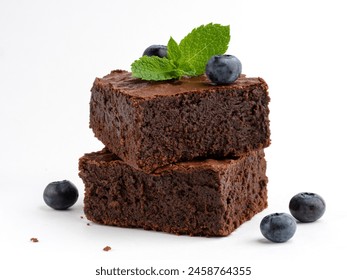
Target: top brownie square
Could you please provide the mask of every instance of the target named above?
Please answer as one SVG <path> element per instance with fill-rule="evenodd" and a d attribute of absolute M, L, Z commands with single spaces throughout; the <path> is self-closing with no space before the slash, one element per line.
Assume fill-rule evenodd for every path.
<path fill-rule="evenodd" d="M 220 158 L 243 155 L 251 151 L 262 149 L 270 145 L 269 113 L 268 104 L 270 100 L 266 82 L 260 78 L 248 78 L 243 75 L 234 83 L 229 85 L 212 85 L 205 76 L 186 78 L 179 80 L 160 82 L 150 82 L 132 78 L 131 73 L 119 69 L 102 78 L 96 78 L 92 88 L 92 92 L 90 104 L 90 125 L 96 137 L 111 151 L 128 164 L 149 173 L 162 166 L 172 163 L 192 160 L 198 158 Z"/>

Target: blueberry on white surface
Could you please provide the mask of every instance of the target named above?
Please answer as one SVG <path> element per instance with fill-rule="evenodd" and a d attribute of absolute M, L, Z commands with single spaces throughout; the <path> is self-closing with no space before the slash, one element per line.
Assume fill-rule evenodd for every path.
<path fill-rule="evenodd" d="M 288 214 L 284 213 L 274 213 L 264 217 L 261 222 L 260 227 L 261 232 L 265 238 L 273 242 L 278 243 L 282 243 L 287 241 L 295 235 L 296 229 L 296 222 L 294 218 Z"/>
<path fill-rule="evenodd" d="M 228 84 L 232 83 L 238 79 L 242 71 L 242 66 L 240 60 L 236 57 L 232 55 L 216 55 L 211 57 L 206 66 L 206 75 L 213 83 L 218 84 Z"/>
<path fill-rule="evenodd" d="M 289 209 L 291 213 L 295 218 L 301 222 L 307 223 L 309 222 L 313 222 L 317 220 L 322 217 L 325 211 L 326 207 L 325 202 L 322 197 L 317 194 L 313 193 L 306 192 L 302 192 L 294 196 L 290 201 L 289 205 Z"/>
<path fill-rule="evenodd" d="M 46 204 L 52 208 L 56 210 L 65 210 L 75 204 L 78 198 L 78 190 L 74 184 L 67 180 L 57 181 L 48 184 L 45 189 L 43 194 L 43 198 Z"/>
<path fill-rule="evenodd" d="M 143 56 L 156 56 L 161 58 L 166 57 L 167 57 L 167 47 L 163 45 L 151 45 L 144 51 Z"/>

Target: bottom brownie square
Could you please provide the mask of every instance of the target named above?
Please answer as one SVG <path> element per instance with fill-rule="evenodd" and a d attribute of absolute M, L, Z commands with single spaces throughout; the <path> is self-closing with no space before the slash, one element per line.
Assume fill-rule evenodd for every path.
<path fill-rule="evenodd" d="M 185 234 L 195 236 L 224 236 L 228 235 L 243 223 L 267 207 L 267 190 L 266 163 L 263 151 L 252 152 L 247 155 L 235 159 L 194 161 L 174 164 L 158 169 L 153 174 L 147 174 L 126 164 L 110 152 L 105 149 L 99 152 L 86 154 L 79 161 L 79 174 L 85 185 L 84 211 L 87 218 L 95 223 L 125 227 L 135 227 L 177 234 Z"/>

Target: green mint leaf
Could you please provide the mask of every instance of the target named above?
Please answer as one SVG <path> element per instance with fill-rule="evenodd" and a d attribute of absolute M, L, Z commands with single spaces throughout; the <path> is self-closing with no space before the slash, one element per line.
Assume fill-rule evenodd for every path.
<path fill-rule="evenodd" d="M 208 60 L 214 55 L 222 55 L 227 51 L 230 38 L 230 27 L 210 23 L 196 28 L 185 37 L 179 44 L 171 37 L 167 45 L 168 57 L 166 58 L 161 58 L 154 56 L 144 56 L 132 63 L 131 68 L 133 76 L 139 78 L 146 80 L 154 80 L 156 81 L 180 78 L 183 76 L 197 76 L 203 74 Z"/>
<path fill-rule="evenodd" d="M 168 59 L 174 61 L 174 62 L 178 62 L 181 57 L 181 51 L 179 46 L 177 42 L 171 37 L 167 45 L 168 57 Z"/>
<path fill-rule="evenodd" d="M 181 77 L 180 72 L 172 61 L 166 58 L 160 58 L 156 56 L 144 56 L 139 59 L 133 62 L 131 66 L 132 74 L 134 77 L 143 79 L 144 80 L 153 80 L 158 81 L 163 80 L 167 80 Z"/>
<path fill-rule="evenodd" d="M 189 76 L 195 76 L 196 71 L 194 69 L 190 63 L 181 59 L 182 55 L 182 52 L 179 46 L 175 40 L 174 40 L 171 36 L 167 46 L 168 54 L 168 59 L 173 61 L 173 62 L 176 66 L 178 68 L 179 74 L 180 72 L 182 77 L 184 75 Z"/>
<path fill-rule="evenodd" d="M 183 65 L 187 64 L 192 66 L 192 68 L 196 71 L 195 75 L 200 75 L 204 73 L 206 65 L 209 59 L 214 55 L 220 55 L 225 53 L 228 48 L 228 46 L 230 39 L 230 27 L 217 24 L 211 24 L 201 26 L 195 29 L 190 33 L 180 42 L 179 47 L 181 51 L 181 56 L 179 65 Z"/>

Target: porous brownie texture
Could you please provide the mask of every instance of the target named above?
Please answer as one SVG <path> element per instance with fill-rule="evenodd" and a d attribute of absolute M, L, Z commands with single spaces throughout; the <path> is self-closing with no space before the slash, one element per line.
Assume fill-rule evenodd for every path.
<path fill-rule="evenodd" d="M 263 150 L 255 151 L 235 159 L 194 161 L 169 165 L 163 168 L 157 169 L 154 173 L 148 174 L 129 165 L 107 150 L 105 149 L 99 152 L 86 154 L 79 161 L 79 174 L 85 185 L 84 210 L 86 217 L 95 223 L 122 227 L 132 227 L 178 234 L 182 234 L 194 236 L 227 236 L 243 223 L 267 207 L 267 190 L 266 163 Z"/>
<path fill-rule="evenodd" d="M 216 159 L 244 155 L 252 151 L 262 149 L 270 145 L 269 112 L 268 104 L 270 100 L 268 93 L 268 86 L 262 78 L 248 78 L 243 75 L 234 83 L 229 85 L 212 85 L 204 75 L 198 77 L 184 78 L 180 80 L 160 82 L 150 82 L 132 78 L 131 73 L 119 69 L 102 78 L 96 78 L 91 91 L 90 112 L 90 125 L 95 135 L 107 148 L 118 156 L 124 161 L 134 167 L 149 173 L 160 167 L 173 163 L 188 161 L 201 158 L 211 158 Z"/>

